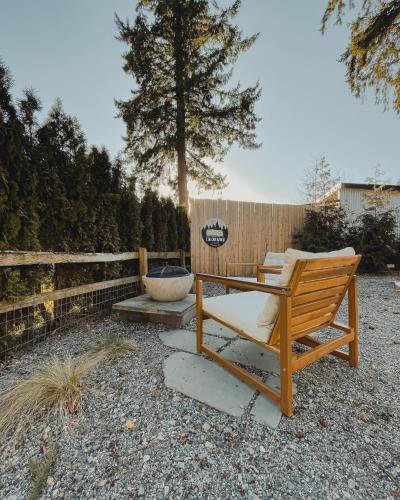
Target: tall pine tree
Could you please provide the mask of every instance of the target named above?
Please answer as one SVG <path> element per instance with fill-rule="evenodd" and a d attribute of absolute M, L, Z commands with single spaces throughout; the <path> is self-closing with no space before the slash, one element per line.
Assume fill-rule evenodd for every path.
<path fill-rule="evenodd" d="M 218 7 L 217 3 L 206 0 L 138 0 L 137 15 L 133 25 L 118 18 L 119 39 L 128 45 L 128 50 L 124 55 L 125 62 L 124 70 L 134 78 L 136 86 L 131 99 L 117 102 L 119 113 L 127 125 L 126 150 L 135 163 L 135 176 L 143 181 L 152 184 L 167 180 L 178 192 L 180 206 L 187 208 L 188 202 L 187 181 L 191 179 L 204 189 L 221 188 L 225 185 L 225 178 L 214 171 L 209 160 L 221 161 L 233 143 L 237 143 L 244 148 L 257 148 L 255 129 L 258 119 L 254 110 L 255 104 L 260 95 L 259 83 L 241 90 L 239 84 L 228 89 L 227 85 L 232 73 L 232 67 L 240 53 L 250 48 L 258 36 L 244 37 L 233 21 L 240 8 L 240 0 L 235 0 L 230 7 L 223 9 Z"/>

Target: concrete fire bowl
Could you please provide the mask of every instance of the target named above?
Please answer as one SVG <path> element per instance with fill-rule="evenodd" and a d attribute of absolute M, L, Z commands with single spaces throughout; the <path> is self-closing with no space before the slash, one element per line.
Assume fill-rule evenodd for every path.
<path fill-rule="evenodd" d="M 183 299 L 190 291 L 193 285 L 194 278 L 194 274 L 189 274 L 182 276 L 163 278 L 143 276 L 143 282 L 146 288 L 146 292 L 150 295 L 153 300 L 160 302 L 174 302 Z"/>

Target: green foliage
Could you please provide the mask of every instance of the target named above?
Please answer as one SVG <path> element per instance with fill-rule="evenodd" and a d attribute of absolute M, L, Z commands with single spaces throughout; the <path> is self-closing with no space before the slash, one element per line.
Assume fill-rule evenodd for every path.
<path fill-rule="evenodd" d="M 167 251 L 167 235 L 168 231 L 167 222 L 167 214 L 165 208 L 164 199 L 155 198 L 154 202 L 153 217 L 154 239 L 154 251 Z"/>
<path fill-rule="evenodd" d="M 166 224 L 168 228 L 166 246 L 166 251 L 174 251 L 179 248 L 178 242 L 178 238 L 177 217 L 176 210 L 174 204 L 170 198 L 168 198 L 163 201 L 166 219 Z"/>
<path fill-rule="evenodd" d="M 352 93 L 357 97 L 362 96 L 369 87 L 374 88 L 377 102 L 382 102 L 387 107 L 391 98 L 393 107 L 400 114 L 400 46 L 399 42 L 400 36 L 400 1 L 396 0 L 387 1 L 375 0 L 365 0 L 361 3 L 356 19 L 351 23 L 349 44 L 340 60 L 345 63 L 347 68 L 347 80 Z M 336 23 L 341 25 L 346 9 L 355 7 L 355 2 L 351 0 L 347 3 L 343 0 L 329 0 L 327 7 L 322 20 L 322 32 L 324 32 L 329 19 L 336 14 Z"/>
<path fill-rule="evenodd" d="M 56 463 L 59 452 L 59 447 L 57 444 L 52 446 L 46 451 L 42 460 L 35 458 L 31 458 L 29 464 L 31 471 L 32 479 L 27 493 L 25 499 L 28 500 L 36 500 L 40 498 L 43 489 L 46 483 L 50 471 Z"/>
<path fill-rule="evenodd" d="M 314 206 L 306 211 L 305 221 L 303 229 L 295 235 L 295 243 L 303 250 L 313 252 L 319 252 L 332 251 L 346 246 L 346 234 L 347 230 L 346 213 L 341 207 L 335 204 L 328 204 L 323 206 Z"/>
<path fill-rule="evenodd" d="M 37 174 L 35 168 L 32 168 L 29 155 L 30 145 L 29 139 L 25 132 L 24 123 L 19 117 L 19 112 L 12 101 L 11 92 L 11 80 L 8 70 L 0 61 L 0 250 L 10 249 L 17 249 L 23 247 L 27 250 L 35 250 L 39 248 L 38 236 L 37 199 L 35 191 L 37 184 Z M 37 102 L 35 109 L 32 103 L 32 115 L 40 108 Z"/>
<path fill-rule="evenodd" d="M 145 247 L 148 251 L 152 251 L 154 248 L 154 237 L 153 214 L 155 206 L 155 200 L 157 199 L 157 195 L 151 190 L 147 190 L 144 195 L 142 200 L 140 218 L 141 216 L 142 229 L 143 227 L 142 233 L 141 246 Z"/>
<path fill-rule="evenodd" d="M 167 178 L 173 188 L 179 188 L 179 205 L 187 205 L 187 177 L 205 189 L 222 188 L 225 184 L 225 178 L 216 172 L 207 159 L 221 161 L 234 142 L 245 148 L 257 148 L 255 129 L 258 119 L 254 110 L 256 102 L 261 95 L 258 83 L 242 90 L 238 84 L 230 88 L 226 87 L 232 75 L 232 67 L 241 52 L 248 50 L 256 40 L 258 35 L 244 37 L 234 22 L 240 7 L 240 0 L 235 0 L 231 6 L 221 9 L 216 3 L 205 0 L 140 0 L 137 5 L 136 18 L 133 24 L 117 19 L 120 40 L 129 47 L 124 56 L 124 70 L 136 81 L 132 99 L 117 102 L 119 113 L 127 125 L 126 151 L 135 164 L 135 176 L 152 187 Z"/>
<path fill-rule="evenodd" d="M 396 220 L 393 211 L 389 210 L 381 212 L 374 212 L 370 210 L 364 212 L 350 229 L 348 238 L 349 244 L 355 248 L 356 252 L 363 256 L 360 265 L 360 269 L 371 272 L 379 272 L 387 270 L 387 264 L 395 261 L 398 244 L 396 240 L 395 232 Z"/>
<path fill-rule="evenodd" d="M 154 191 L 147 191 L 140 203 L 135 191 L 136 178 L 125 174 L 121 159 L 112 160 L 105 148 L 93 147 L 88 150 L 85 138 L 76 119 L 65 113 L 59 100 L 55 104 L 42 124 L 38 122 L 37 115 L 42 106 L 34 91 L 26 90 L 16 106 L 11 97 L 11 77 L 6 67 L 0 61 L 0 250 L 94 251 L 99 252 L 135 251 L 141 244 L 149 250 L 174 250 L 178 249 L 177 220 L 174 204 L 171 199 L 161 199 Z M 0 300 L 11 300 L 40 291 L 40 285 L 49 269 L 34 267 L 0 269 Z M 58 265 L 52 280 L 57 288 L 114 278 L 120 274 L 122 266 L 118 264 L 100 265 Z"/>
<path fill-rule="evenodd" d="M 142 224 L 140 218 L 140 204 L 136 195 L 134 181 L 132 178 L 127 178 L 123 184 L 121 190 L 119 207 L 118 218 L 120 241 L 120 247 L 121 251 L 132 251 L 137 249 L 140 245 L 142 233 Z"/>
<path fill-rule="evenodd" d="M 38 131 L 40 151 L 42 158 L 39 173 L 41 182 L 39 184 L 39 195 L 41 202 L 40 218 L 41 222 L 41 237 L 45 242 L 45 249 L 72 251 L 94 251 L 93 229 L 94 231 L 92 208 L 90 201 L 89 176 L 88 162 L 85 139 L 76 119 L 64 113 L 59 99 L 52 109 L 43 127 Z"/>
<path fill-rule="evenodd" d="M 178 241 L 178 248 L 187 251 L 191 250 L 190 249 L 190 225 L 187 213 L 182 207 L 177 207 L 176 210 L 177 227 Z"/>

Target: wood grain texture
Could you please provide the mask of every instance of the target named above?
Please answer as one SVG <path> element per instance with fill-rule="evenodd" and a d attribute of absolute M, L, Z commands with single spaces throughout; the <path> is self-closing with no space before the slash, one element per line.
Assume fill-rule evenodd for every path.
<path fill-rule="evenodd" d="M 139 252 L 111 253 L 75 253 L 53 252 L 33 252 L 11 251 L 0 252 L 0 267 L 9 267 L 29 265 L 44 265 L 76 263 L 83 263 L 114 262 L 130 260 L 137 260 L 139 257 Z M 182 259 L 182 253 L 180 250 L 175 252 L 148 252 L 148 259 L 174 259 L 172 258 Z M 185 257 L 190 257 L 190 252 L 184 252 Z"/>
<path fill-rule="evenodd" d="M 9 251 L 0 252 L 0 266 L 4 267 L 7 266 L 40 265 L 46 265 L 68 263 L 84 263 L 107 262 L 113 262 L 137 259 L 138 257 L 138 252 L 112 253 L 74 253 L 52 252 L 31 252 Z"/>
<path fill-rule="evenodd" d="M 281 205 L 221 200 L 191 199 L 190 207 L 192 272 L 201 272 L 221 275 L 225 273 L 225 262 L 243 262 L 263 264 L 267 250 L 283 252 L 289 247 L 293 246 L 293 234 L 303 227 L 306 205 Z M 209 247 L 203 240 L 201 234 L 201 228 L 210 218 L 221 218 L 228 226 L 228 240 L 223 246 L 216 248 Z M 247 268 L 242 266 L 237 268 L 233 267 L 230 271 L 230 275 L 240 275 L 249 276 L 255 274 L 254 266 L 252 265 Z"/>

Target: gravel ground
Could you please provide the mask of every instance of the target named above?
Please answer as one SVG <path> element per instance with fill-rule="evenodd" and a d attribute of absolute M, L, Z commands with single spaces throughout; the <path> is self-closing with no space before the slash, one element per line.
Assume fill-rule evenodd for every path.
<path fill-rule="evenodd" d="M 165 358 L 173 351 L 162 344 L 157 335 L 164 327 L 97 320 L 40 344 L 8 365 L 0 367 L 0 386 L 5 387 L 10 375 L 26 373 L 51 355 L 78 354 L 100 339 L 112 333 L 128 336 L 138 343 L 138 354 L 104 364 L 87 379 L 92 389 L 84 402 L 82 415 L 66 434 L 54 416 L 27 431 L 25 444 L 16 450 L 9 451 L 0 461 L 0 496 L 9 500 L 24 498 L 30 480 L 29 457 L 40 455 L 43 446 L 56 442 L 60 444 L 60 455 L 43 494 L 43 498 L 87 499 L 157 498 L 326 498 L 379 499 L 400 497 L 400 417 L 399 413 L 400 299 L 388 277 L 360 277 L 360 369 L 354 370 L 335 358 L 325 358 L 303 370 L 295 377 L 298 387 L 293 418 L 283 418 L 275 431 L 254 422 L 248 414 L 239 419 L 224 414 L 164 387 L 162 366 Z M 207 287 L 206 294 L 222 293 L 222 289 Z M 133 429 L 127 429 L 124 424 L 127 419 L 134 421 Z"/>

